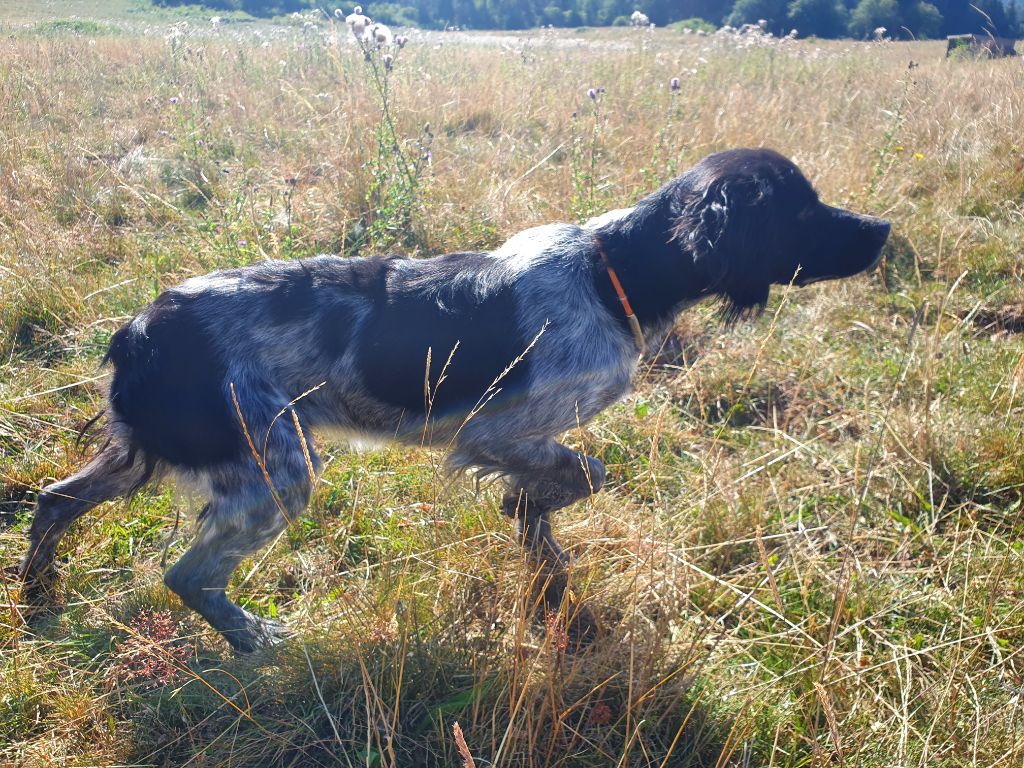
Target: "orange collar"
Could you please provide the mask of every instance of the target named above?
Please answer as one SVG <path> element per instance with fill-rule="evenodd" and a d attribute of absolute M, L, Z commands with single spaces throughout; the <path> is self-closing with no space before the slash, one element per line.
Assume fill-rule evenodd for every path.
<path fill-rule="evenodd" d="M 632 308 L 619 279 L 606 254 L 600 239 L 595 236 L 594 240 L 606 270 L 616 293 L 623 307 L 627 322 L 633 334 L 641 355 L 646 348 L 645 338 L 638 320 Z"/>

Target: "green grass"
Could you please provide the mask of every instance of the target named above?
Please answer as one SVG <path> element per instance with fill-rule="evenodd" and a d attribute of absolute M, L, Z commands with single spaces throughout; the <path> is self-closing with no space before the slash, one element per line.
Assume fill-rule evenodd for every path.
<path fill-rule="evenodd" d="M 229 22 L 252 21 L 253 17 L 238 11 L 215 11 L 200 5 L 163 6 L 155 5 L 149 0 L 7 0 L 0 12 L 0 29 L 4 25 L 53 33 L 62 30 L 73 34 L 92 35 L 109 33 L 109 23 L 117 27 L 143 25 L 156 22 L 171 23 L 188 20 L 198 23 L 209 23 L 209 19 L 216 15 Z"/>
<path fill-rule="evenodd" d="M 557 634 L 532 621 L 527 572 L 498 510 L 498 490 L 443 476 L 440 451 L 391 447 L 360 452 L 325 445 L 326 470 L 306 516 L 237 573 L 233 590 L 254 612 L 287 620 L 297 636 L 272 654 L 241 660 L 161 586 L 161 563 L 184 552 L 201 499 L 160 488 L 99 508 L 78 522 L 63 544 L 60 608 L 30 628 L 21 620 L 16 579 L 0 582 L 0 763 L 16 765 L 238 765 L 444 766 L 461 764 L 452 726 L 458 721 L 478 766 L 1004 766 L 1024 761 L 1020 703 L 1024 633 L 1021 292 L 1024 208 L 1018 116 L 1024 111 L 1024 71 L 1013 62 L 945 62 L 941 44 L 788 43 L 746 50 L 669 31 L 587 30 L 585 46 L 573 32 L 492 35 L 414 34 L 389 79 L 389 104 L 404 151 L 417 152 L 427 122 L 435 135 L 403 238 L 413 256 L 492 247 L 528 226 L 628 204 L 707 153 L 728 146 L 768 144 L 795 158 L 829 202 L 891 218 L 895 234 L 876 274 L 775 296 L 763 318 L 725 329 L 710 306 L 685 313 L 661 356 L 638 375 L 632 395 L 565 439 L 609 465 L 607 490 L 559 514 L 556 525 L 575 555 L 574 585 L 599 615 L 605 635 L 587 655 L 560 653 Z M 23 552 L 34 492 L 82 463 L 74 432 L 101 407 L 107 372 L 97 367 L 112 331 L 166 287 L 212 269 L 329 251 L 378 253 L 368 228 L 382 213 L 370 204 L 381 104 L 361 54 L 322 22 L 314 33 L 294 24 L 211 25 L 201 16 L 174 37 L 171 18 L 128 4 L 5 5 L 0 93 L 0 566 L 15 566 Z M 585 91 L 604 86 L 597 130 Z"/>

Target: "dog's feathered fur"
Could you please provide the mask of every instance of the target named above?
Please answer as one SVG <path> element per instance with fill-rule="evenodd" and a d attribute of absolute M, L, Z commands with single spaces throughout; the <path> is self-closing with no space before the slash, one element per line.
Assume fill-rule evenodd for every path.
<path fill-rule="evenodd" d="M 771 284 L 803 283 L 855 274 L 875 264 L 888 234 L 887 222 L 824 206 L 794 164 L 770 150 L 735 150 L 714 155 L 634 206 L 579 225 L 557 224 L 524 231 L 492 253 L 459 253 L 423 260 L 321 257 L 289 262 L 269 262 L 195 278 L 167 291 L 113 336 L 107 357 L 115 369 L 109 399 L 108 443 L 81 473 L 41 491 L 23 570 L 31 584 L 50 569 L 57 543 L 72 521 L 100 501 L 125 495 L 168 472 L 184 475 L 204 489 L 210 499 L 194 544 L 165 577 L 167 585 L 242 651 L 276 639 L 278 628 L 231 603 L 223 592 L 238 562 L 273 539 L 306 505 L 319 464 L 307 431 L 328 430 L 350 437 L 390 438 L 449 447 L 448 466 L 504 476 L 507 487 L 501 508 L 516 520 L 518 534 L 552 579 L 547 598 L 559 600 L 564 587 L 564 555 L 551 533 L 549 513 L 601 489 L 604 466 L 555 442 L 558 436 L 625 395 L 639 354 L 601 256 L 598 242 L 618 274 L 647 337 L 658 339 L 682 308 L 706 297 L 719 297 L 729 318 L 763 309 Z"/>

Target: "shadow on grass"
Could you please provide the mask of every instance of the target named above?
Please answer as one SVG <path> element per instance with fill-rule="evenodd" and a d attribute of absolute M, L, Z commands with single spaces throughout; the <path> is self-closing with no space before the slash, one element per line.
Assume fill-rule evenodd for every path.
<path fill-rule="evenodd" d="M 297 639 L 254 657 L 193 662 L 190 676 L 160 687 L 114 686 L 110 693 L 121 718 L 137 725 L 125 758 L 139 764 L 182 765 L 201 758 L 206 764 L 306 766 L 462 766 L 452 729 L 458 721 L 477 766 L 604 766 L 617 764 L 626 752 L 649 765 L 712 766 L 723 764 L 740 725 L 704 705 L 714 694 L 666 672 L 659 688 L 621 673 L 626 659 L 608 649 L 596 649 L 577 658 L 558 654 L 543 643 L 528 646 L 497 634 L 481 649 L 478 642 L 423 641 L 410 634 L 366 638 L 355 648 L 344 638 Z"/>

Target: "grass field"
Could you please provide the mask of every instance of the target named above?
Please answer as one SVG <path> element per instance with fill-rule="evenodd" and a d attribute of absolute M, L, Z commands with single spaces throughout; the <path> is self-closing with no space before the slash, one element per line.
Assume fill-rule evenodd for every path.
<path fill-rule="evenodd" d="M 1024 65 L 1016 61 L 945 61 L 941 43 L 877 44 L 802 41 L 749 46 L 671 33 L 600 30 L 487 35 L 413 32 L 389 74 L 325 21 L 172 26 L 177 17 L 98 13 L 96 3 L 59 18 L 17 1 L 0 21 L 0 566 L 12 569 L 22 554 L 35 491 L 82 463 L 75 431 L 100 408 L 108 370 L 97 367 L 111 333 L 164 287 L 216 268 L 325 252 L 426 254 L 493 247 L 524 227 L 624 207 L 712 150 L 767 144 L 796 159 L 829 202 L 892 219 L 895 228 L 882 266 L 868 277 L 775 294 L 764 317 L 726 329 L 711 305 L 689 311 L 635 383 L 635 394 L 565 440 L 604 460 L 611 475 L 605 492 L 558 514 L 557 527 L 575 554 L 574 583 L 601 618 L 605 635 L 585 655 L 568 655 L 527 606 L 529 574 L 498 511 L 498 490 L 443 476 L 440 451 L 387 448 L 359 453 L 325 445 L 326 471 L 307 516 L 236 576 L 235 591 L 254 612 L 287 619 L 297 636 L 271 653 L 240 659 L 162 587 L 160 566 L 185 550 L 199 500 L 163 488 L 98 508 L 65 539 L 59 610 L 30 628 L 23 624 L 16 578 L 0 583 L 0 765 L 467 766 L 453 735 L 458 722 L 476 766 L 1019 766 L 1024 764 L 1024 558 L 1021 496 L 1024 485 L 1024 287 Z M 386 75 L 387 121 L 377 85 Z"/>

